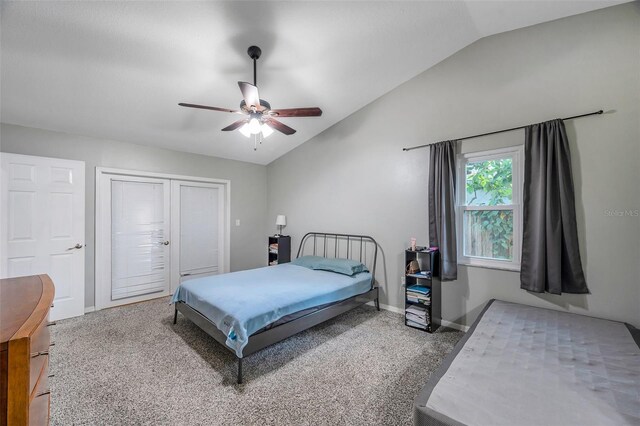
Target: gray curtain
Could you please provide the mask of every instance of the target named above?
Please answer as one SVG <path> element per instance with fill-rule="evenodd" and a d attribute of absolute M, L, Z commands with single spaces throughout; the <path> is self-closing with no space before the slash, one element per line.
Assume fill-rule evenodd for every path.
<path fill-rule="evenodd" d="M 532 292 L 560 294 L 564 292 L 571 293 L 588 293 L 580 258 L 578 243 L 574 196 L 569 145 L 563 121 L 559 119 L 530 126 L 525 129 L 525 158 L 523 204 L 523 240 L 521 266 L 521 288 Z"/>
<path fill-rule="evenodd" d="M 439 247 L 441 264 L 440 277 L 442 281 L 457 280 L 457 263 L 455 209 L 455 184 L 456 180 L 455 151 L 457 141 L 446 141 L 430 145 L 429 192 L 429 239 L 430 245 Z"/>

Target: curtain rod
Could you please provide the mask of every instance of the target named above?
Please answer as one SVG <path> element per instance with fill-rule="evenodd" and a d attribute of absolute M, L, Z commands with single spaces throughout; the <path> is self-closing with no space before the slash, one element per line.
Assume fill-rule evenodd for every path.
<path fill-rule="evenodd" d="M 528 127 L 529 125 L 520 126 L 481 134 L 454 139 L 458 141 L 496 134 L 506 132 L 522 129 Z M 594 112 L 563 118 L 560 120 L 567 120 L 579 118 L 594 115 L 598 115 L 603 114 L 603 110 L 599 110 Z M 417 146 L 403 148 L 403 151 L 409 151 L 422 148 L 427 147 L 434 144 L 439 142 L 434 142 L 430 143 Z"/>

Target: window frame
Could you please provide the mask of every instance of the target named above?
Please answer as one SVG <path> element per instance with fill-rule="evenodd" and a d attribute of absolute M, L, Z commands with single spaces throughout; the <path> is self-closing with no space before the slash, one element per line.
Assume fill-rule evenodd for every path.
<path fill-rule="evenodd" d="M 524 145 L 518 145 L 511 147 L 458 154 L 457 159 L 457 181 L 456 220 L 458 264 L 479 267 L 516 271 L 520 271 L 522 236 L 522 194 L 524 179 Z M 464 211 L 480 211 L 482 210 L 488 211 L 501 210 L 509 210 L 513 212 L 513 260 L 505 260 L 464 255 Z M 471 162 L 480 162 L 506 158 L 512 158 L 512 204 L 508 205 L 486 206 L 467 206 L 466 201 L 466 165 Z"/>

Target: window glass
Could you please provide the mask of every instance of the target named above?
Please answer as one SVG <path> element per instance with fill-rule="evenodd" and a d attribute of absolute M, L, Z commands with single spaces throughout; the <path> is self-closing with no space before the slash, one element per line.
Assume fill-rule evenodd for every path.
<path fill-rule="evenodd" d="M 512 191 L 513 173 L 512 158 L 502 158 L 483 161 L 467 162 L 465 168 L 466 206 L 484 206 L 507 205 L 512 204 Z"/>
<path fill-rule="evenodd" d="M 465 265 L 514 270 L 518 270 L 520 265 L 522 209 L 520 205 L 523 179 L 522 166 L 523 146 L 517 146 L 462 154 L 458 155 L 458 184 L 456 222 L 458 241 L 458 262 Z"/>
<path fill-rule="evenodd" d="M 464 255 L 467 256 L 505 260 L 513 260 L 513 210 L 465 210 L 463 220 L 464 224 L 463 227 Z"/>

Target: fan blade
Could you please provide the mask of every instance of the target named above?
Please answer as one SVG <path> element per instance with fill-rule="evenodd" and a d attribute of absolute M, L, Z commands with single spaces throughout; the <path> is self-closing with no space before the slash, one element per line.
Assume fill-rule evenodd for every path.
<path fill-rule="evenodd" d="M 237 129 L 246 123 L 248 121 L 245 119 L 241 119 L 222 129 L 222 131 L 232 131 Z"/>
<path fill-rule="evenodd" d="M 308 108 L 301 108 L 281 109 L 271 110 L 272 114 L 277 117 L 301 117 L 322 116 L 322 110 L 317 107 L 310 107 Z"/>
<path fill-rule="evenodd" d="M 239 80 L 238 84 L 243 95 L 244 100 L 247 107 L 255 106 L 256 110 L 261 111 L 264 109 L 261 105 L 258 91 L 257 87 L 249 83 L 245 82 L 240 82 Z"/>
<path fill-rule="evenodd" d="M 233 113 L 244 114 L 243 112 L 239 110 L 235 110 L 224 108 L 216 107 L 201 105 L 185 103 L 180 103 L 177 105 L 185 107 L 203 109 L 217 111 Z"/>
<path fill-rule="evenodd" d="M 264 120 L 264 122 L 276 130 L 277 130 L 286 135 L 290 135 L 295 134 L 296 130 L 272 118 L 268 118 Z"/>

